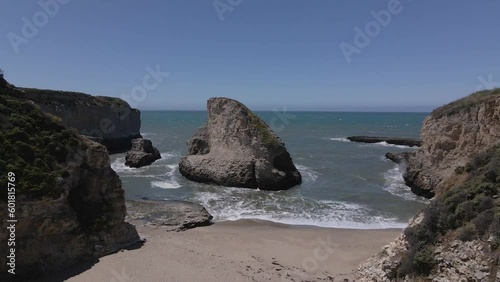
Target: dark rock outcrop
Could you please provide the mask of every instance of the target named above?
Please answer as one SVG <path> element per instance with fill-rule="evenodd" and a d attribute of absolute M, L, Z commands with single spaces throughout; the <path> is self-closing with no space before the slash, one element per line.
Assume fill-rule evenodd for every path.
<path fill-rule="evenodd" d="M 385 154 L 385 156 L 386 158 L 398 164 L 406 164 L 413 153 L 414 152 L 407 152 L 395 153 L 389 152 Z"/>
<path fill-rule="evenodd" d="M 84 93 L 24 88 L 18 88 L 22 94 L 23 97 L 36 103 L 42 111 L 49 113 L 60 118 L 62 125 L 68 128 L 73 128 L 79 131 L 83 135 L 90 136 L 93 140 L 106 146 L 110 153 L 116 153 L 128 151 L 131 147 L 131 139 L 141 138 L 140 129 L 141 123 L 139 110 L 131 108 L 128 103 L 118 98 L 99 96 L 92 96 Z"/>
<path fill-rule="evenodd" d="M 208 117 L 207 123 L 197 131 L 192 139 L 188 141 L 188 156 L 182 158 L 179 167 L 181 174 L 187 178 L 194 181 L 229 186 L 251 188 L 259 188 L 263 190 L 284 190 L 301 183 L 301 176 L 294 164 L 282 141 L 264 122 L 245 106 L 239 102 L 228 98 L 210 98 L 207 103 Z"/>
<path fill-rule="evenodd" d="M 145 139 L 140 138 L 132 140 L 132 147 L 131 151 L 127 152 L 125 160 L 126 160 L 125 164 L 130 167 L 138 168 L 139 167 L 146 166 L 161 158 L 159 151 L 153 146 L 151 140 Z"/>
<path fill-rule="evenodd" d="M 352 137 L 347 137 L 347 139 L 353 142 L 368 143 L 376 143 L 385 142 L 389 144 L 396 145 L 413 147 L 417 147 L 421 146 L 421 141 L 417 139 L 407 138 L 384 137 L 362 136 L 350 136 Z"/>
<path fill-rule="evenodd" d="M 108 254 L 139 241 L 135 227 L 124 221 L 126 212 L 124 194 L 119 177 L 110 167 L 110 160 L 107 149 L 102 145 L 86 139 L 74 132 L 66 129 L 52 120 L 53 116 L 43 113 L 27 100 L 18 98 L 14 90 L 6 95 L 0 89 L 0 172 L 0 186 L 4 187 L 0 201 L 0 218 L 8 219 L 7 182 L 15 183 L 16 253 L 16 276 L 7 273 L 7 240 L 9 236 L 6 227 L 11 224 L 4 220 L 0 221 L 0 254 L 0 281 L 10 281 L 14 278 L 25 282 L 30 277 L 62 269 L 79 262 Z M 7 172 L 13 172 L 16 176 L 8 181 Z"/>
<path fill-rule="evenodd" d="M 143 200 L 139 201 L 128 201 L 126 202 L 128 214 L 127 215 L 127 220 L 139 223 L 143 222 L 147 224 L 157 225 L 167 227 L 167 231 L 180 231 L 196 227 L 210 225 L 213 218 L 203 206 L 194 203 L 183 201 L 156 201 Z"/>

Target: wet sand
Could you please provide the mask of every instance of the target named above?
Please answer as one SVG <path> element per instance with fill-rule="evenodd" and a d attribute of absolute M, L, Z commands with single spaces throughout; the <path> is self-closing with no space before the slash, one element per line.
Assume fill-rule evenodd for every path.
<path fill-rule="evenodd" d="M 76 282 L 99 281 L 113 282 L 136 281 L 254 281 L 338 281 L 353 280 L 353 273 L 358 264 L 380 251 L 382 247 L 400 235 L 401 229 L 367 230 L 325 228 L 287 225 L 257 220 L 240 220 L 232 222 L 222 222 L 181 232 L 166 232 L 164 227 L 138 226 L 139 235 L 147 240 L 142 247 L 130 250 L 125 250 L 101 258 L 84 271 L 70 277 L 67 281 Z"/>

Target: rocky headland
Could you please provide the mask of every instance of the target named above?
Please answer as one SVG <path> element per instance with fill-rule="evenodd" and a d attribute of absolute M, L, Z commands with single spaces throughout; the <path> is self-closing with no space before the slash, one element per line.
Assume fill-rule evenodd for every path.
<path fill-rule="evenodd" d="M 142 138 L 140 131 L 141 122 L 139 110 L 131 108 L 129 104 L 121 99 L 112 97 L 98 96 L 93 96 L 83 93 L 75 92 L 16 87 L 8 82 L 2 77 L 0 80 L 0 90 L 5 94 L 10 93 L 19 98 L 29 100 L 36 104 L 39 109 L 56 117 L 64 127 L 76 129 L 81 134 L 87 136 L 93 140 L 106 146 L 110 153 L 116 153 L 128 151 L 131 147 L 131 140 L 138 138 Z"/>
<path fill-rule="evenodd" d="M 486 150 L 500 141 L 500 90 L 479 92 L 434 110 L 424 121 L 421 132 L 422 147 L 409 157 L 407 172 L 404 177 L 407 184 L 415 194 L 430 197 L 439 192 L 444 192 L 466 180 L 465 174 L 460 173 L 471 160 L 479 153 Z"/>
<path fill-rule="evenodd" d="M 94 141 L 96 141 L 106 146 L 110 153 L 115 153 L 128 151 L 131 147 L 131 140 L 142 137 L 140 133 L 141 120 L 140 119 L 140 111 L 132 108 L 124 101 L 118 98 L 99 96 L 92 96 L 84 93 L 26 88 L 22 88 L 24 98 L 28 99 L 34 102 L 44 111 L 59 117 L 65 127 L 74 128 L 80 132 L 80 134 L 92 137 Z"/>
<path fill-rule="evenodd" d="M 199 226 L 210 225 L 212 217 L 202 206 L 193 203 L 178 201 L 130 201 L 126 203 L 121 181 L 110 165 L 109 151 L 106 147 L 81 134 L 59 117 L 48 111 L 23 89 L 16 88 L 1 78 L 0 83 L 0 174 L 0 185 L 7 188 L 1 190 L 0 215 L 2 219 L 12 218 L 15 222 L 0 221 L 0 240 L 6 243 L 0 245 L 0 253 L 5 254 L 0 257 L 0 281 L 28 281 L 32 279 L 50 280 L 54 271 L 57 275 L 74 266 L 82 263 L 93 262 L 98 258 L 143 242 L 133 224 L 164 226 L 166 231 L 180 231 Z M 152 145 L 150 140 L 134 139 L 134 150 L 128 156 L 128 161 L 140 165 L 146 165 L 160 157 L 159 152 Z M 80 98 L 84 101 L 65 101 L 64 109 L 72 103 L 86 107 L 103 98 L 90 98 L 86 96 L 70 96 L 74 99 Z M 10 245 L 6 244 L 12 236 L 12 223 L 15 228 L 15 242 Z M 11 252 L 10 247 L 15 248 L 15 257 L 7 257 Z M 11 267 L 9 263 L 14 267 L 15 276 L 7 272 Z M 44 103 L 51 104 L 49 96 L 43 97 Z M 57 97 L 52 104 L 61 106 Z"/>
<path fill-rule="evenodd" d="M 10 250 L 6 243 L 0 245 L 0 253 L 4 254 L 0 259 L 0 281 L 10 281 L 14 278 L 21 280 L 58 270 L 82 261 L 106 255 L 139 241 L 135 227 L 125 222 L 126 211 L 124 194 L 119 177 L 111 168 L 107 149 L 102 145 L 82 137 L 76 131 L 65 128 L 57 117 L 43 112 L 34 104 L 12 87 L 7 90 L 0 90 L 0 168 L 0 184 L 3 188 L 0 203 L 0 215 L 2 219 L 15 218 L 15 248 L 15 277 L 7 272 Z M 0 241 L 5 242 L 11 236 L 7 229 L 12 223 L 2 220 L 0 224 Z M 15 208 L 12 218 L 8 209 L 14 202 Z M 8 183 L 15 188 L 7 191 Z"/>
<path fill-rule="evenodd" d="M 398 162 L 404 162 L 407 169 L 404 178 L 415 194 L 433 198 L 430 204 L 417 215 L 396 241 L 388 245 L 379 253 L 358 268 L 356 281 L 364 282 L 373 281 L 500 281 L 500 201 L 499 197 L 500 185 L 500 88 L 476 93 L 434 110 L 424 122 L 421 133 L 422 146 L 414 152 L 403 154 L 390 154 L 386 156 Z"/>
<path fill-rule="evenodd" d="M 179 165 L 179 169 L 182 175 L 191 180 L 206 183 L 212 183 L 224 186 L 251 188 L 258 188 L 262 190 L 281 190 L 288 189 L 301 183 L 301 176 L 294 164 L 283 142 L 268 126 L 268 125 L 245 106 L 239 102 L 231 99 L 218 97 L 209 99 L 207 103 L 208 117 L 207 123 L 196 132 L 192 139 L 188 141 L 188 156 L 183 157 Z"/>

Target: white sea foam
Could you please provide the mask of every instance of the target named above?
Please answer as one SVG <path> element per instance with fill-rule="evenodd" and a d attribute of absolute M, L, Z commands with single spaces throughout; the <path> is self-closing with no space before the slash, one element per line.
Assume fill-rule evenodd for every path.
<path fill-rule="evenodd" d="M 302 177 L 304 182 L 312 182 L 316 181 L 319 175 L 316 171 L 312 170 L 312 168 L 306 166 L 300 165 L 296 165 L 297 170 L 301 173 Z"/>
<path fill-rule="evenodd" d="M 175 174 L 178 168 L 178 164 L 166 164 L 162 162 L 162 159 L 158 160 L 149 166 L 145 166 L 140 168 L 132 168 L 125 165 L 125 157 L 117 157 L 110 166 L 122 177 L 145 178 L 151 178 L 151 187 L 166 189 L 175 189 L 183 186 L 178 182 L 177 177 Z M 176 156 L 175 154 L 170 152 L 165 152 L 167 153 L 162 153 L 162 157 L 165 158 L 163 161 L 168 161 L 168 159 L 171 159 Z"/>
<path fill-rule="evenodd" d="M 369 181 L 367 179 L 359 175 L 352 175 L 355 177 L 364 181 Z"/>
<path fill-rule="evenodd" d="M 182 187 L 177 181 L 173 180 L 165 180 L 161 181 L 152 181 L 151 183 L 152 187 L 155 187 L 165 189 L 176 189 Z"/>
<path fill-rule="evenodd" d="M 154 136 L 157 134 L 155 133 L 142 133 L 140 134 L 144 137 L 149 136 Z"/>
<path fill-rule="evenodd" d="M 195 196 L 195 201 L 203 205 L 214 217 L 215 221 L 246 219 L 258 219 L 294 225 L 307 225 L 325 227 L 368 229 L 401 228 L 406 226 L 406 222 L 399 222 L 394 218 L 388 218 L 374 214 L 372 210 L 360 205 L 338 201 L 327 201 L 308 199 L 288 191 L 273 192 L 236 188 L 219 187 L 211 191 L 198 191 Z"/>
<path fill-rule="evenodd" d="M 340 142 L 352 142 L 345 137 L 336 137 L 334 138 L 330 138 L 330 140 Z"/>
<path fill-rule="evenodd" d="M 395 167 L 389 170 L 384 174 L 385 184 L 383 189 L 394 195 L 402 198 L 406 200 L 417 201 L 427 203 L 427 200 L 412 193 L 410 187 L 406 186 L 403 178 L 403 174 L 399 165 L 396 164 Z"/>
<path fill-rule="evenodd" d="M 383 142 L 373 143 L 371 144 L 374 145 L 375 145 L 387 147 L 402 148 L 416 148 L 416 146 L 410 146 L 400 145 L 390 144 L 385 141 L 381 141 Z"/>
<path fill-rule="evenodd" d="M 379 146 L 389 147 L 398 148 L 406 148 L 404 149 L 411 148 L 418 148 L 415 146 L 410 146 L 400 145 L 390 144 L 385 141 L 381 141 L 383 142 L 371 143 L 365 144 L 365 146 L 374 146 L 372 145 Z M 331 141 L 342 142 L 353 142 L 351 141 L 345 137 L 336 137 L 334 138 L 330 138 Z"/>
<path fill-rule="evenodd" d="M 114 160 L 111 164 L 112 169 L 116 172 L 120 174 L 125 174 L 129 177 L 129 174 L 138 174 L 143 173 L 150 168 L 157 168 L 165 166 L 164 161 L 170 161 L 174 158 L 178 157 L 178 152 L 163 152 L 159 155 L 161 155 L 161 159 L 157 160 L 150 165 L 139 168 L 132 168 L 125 165 L 125 157 L 119 157 Z M 171 167 L 168 164 L 167 167 Z"/>
<path fill-rule="evenodd" d="M 150 186 L 165 189 L 176 189 L 182 187 L 182 185 L 177 181 L 176 176 L 175 174 L 178 168 L 178 164 L 170 164 L 165 166 L 169 170 L 164 174 L 159 177 L 163 180 L 157 181 L 152 181 Z M 162 178 L 166 177 L 169 179 L 164 179 Z"/>
<path fill-rule="evenodd" d="M 160 161 L 161 160 L 171 159 L 176 157 L 179 155 L 175 152 L 162 152 L 161 154 L 160 152 L 161 157 Z"/>
<path fill-rule="evenodd" d="M 146 169 L 147 167 L 136 168 L 132 168 L 125 165 L 125 157 L 120 157 L 116 159 L 111 163 L 111 168 L 116 172 L 119 174 L 138 174 L 143 173 Z"/>

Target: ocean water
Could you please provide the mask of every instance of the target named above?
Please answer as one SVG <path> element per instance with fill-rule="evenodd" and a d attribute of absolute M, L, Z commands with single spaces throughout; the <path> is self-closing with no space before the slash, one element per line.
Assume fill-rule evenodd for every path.
<path fill-rule="evenodd" d="M 285 118 L 272 112 L 255 112 L 274 129 L 284 142 L 303 178 L 301 185 L 286 191 L 273 192 L 196 183 L 186 179 L 178 172 L 178 164 L 181 157 L 187 153 L 186 142 L 206 120 L 208 113 L 200 111 L 144 111 L 141 116 L 143 137 L 151 139 L 163 157 L 150 166 L 136 169 L 124 166 L 125 154 L 111 155 L 112 168 L 121 176 L 127 199 L 171 199 L 192 201 L 203 205 L 214 217 L 214 221 L 235 220 L 245 218 L 263 219 L 290 224 L 328 227 L 370 229 L 404 227 L 410 218 L 426 205 L 428 201 L 411 193 L 402 178 L 403 168 L 385 159 L 384 153 L 415 150 L 409 147 L 389 145 L 385 143 L 369 144 L 349 142 L 345 137 L 355 135 L 399 137 L 418 137 L 422 122 L 427 113 L 359 113 L 337 112 L 294 112 Z"/>

